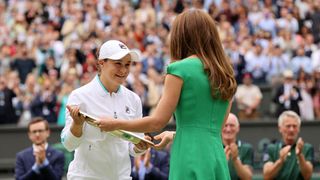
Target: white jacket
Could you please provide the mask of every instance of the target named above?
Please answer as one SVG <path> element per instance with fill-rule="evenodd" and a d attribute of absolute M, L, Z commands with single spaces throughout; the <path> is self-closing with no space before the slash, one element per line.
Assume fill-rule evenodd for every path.
<path fill-rule="evenodd" d="M 115 137 L 105 132 L 101 132 L 100 129 L 85 123 L 83 127 L 83 135 L 79 138 L 76 137 L 71 133 L 70 128 L 73 120 L 67 109 L 66 114 L 66 124 L 61 134 L 61 140 L 66 149 L 70 151 L 75 150 L 74 160 L 70 163 L 67 176 L 68 179 L 74 179 L 79 180 L 84 179 L 89 180 L 93 179 L 100 180 L 130 180 L 131 164 L 129 154 L 134 156 L 138 155 L 133 149 L 134 145 L 117 137 Z M 98 118 L 116 116 L 120 119 L 125 119 L 129 120 L 142 117 L 142 106 L 140 98 L 134 93 L 123 86 L 120 86 L 119 90 L 115 93 L 110 94 L 102 84 L 98 76 L 96 76 L 91 82 L 73 91 L 68 98 L 68 105 L 80 105 L 80 109 L 88 114 Z M 143 134 L 138 135 L 143 136 Z"/>

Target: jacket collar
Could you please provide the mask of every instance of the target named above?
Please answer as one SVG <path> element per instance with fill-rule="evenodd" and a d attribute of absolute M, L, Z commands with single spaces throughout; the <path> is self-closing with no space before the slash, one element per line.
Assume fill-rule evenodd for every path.
<path fill-rule="evenodd" d="M 282 148 L 286 146 L 288 144 L 285 144 L 285 143 L 282 139 L 279 143 L 279 147 Z M 290 148 L 295 148 L 297 140 L 296 140 L 294 144 L 290 146 L 292 147 Z"/>
<path fill-rule="evenodd" d="M 99 76 L 97 74 L 94 79 L 91 81 L 94 87 L 94 92 L 95 90 L 97 94 L 98 93 L 101 96 L 110 96 L 110 93 L 109 92 L 102 83 Z M 120 85 L 116 93 L 111 93 L 114 94 L 116 94 L 114 95 L 121 93 L 122 85 Z"/>

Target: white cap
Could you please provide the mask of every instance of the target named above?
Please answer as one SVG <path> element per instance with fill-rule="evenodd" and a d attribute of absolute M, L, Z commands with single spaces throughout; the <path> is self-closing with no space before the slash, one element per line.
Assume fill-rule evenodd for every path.
<path fill-rule="evenodd" d="M 131 56 L 131 60 L 134 61 L 139 61 L 139 56 L 137 52 L 130 50 L 129 49 L 125 44 L 117 40 L 109 40 L 102 44 L 99 51 L 99 55 L 98 59 L 100 60 L 107 59 L 115 60 L 119 60 L 128 54 L 132 55 Z"/>
<path fill-rule="evenodd" d="M 292 71 L 287 69 L 288 70 L 284 70 L 283 72 L 283 76 L 286 78 L 293 78 L 294 75 Z"/>

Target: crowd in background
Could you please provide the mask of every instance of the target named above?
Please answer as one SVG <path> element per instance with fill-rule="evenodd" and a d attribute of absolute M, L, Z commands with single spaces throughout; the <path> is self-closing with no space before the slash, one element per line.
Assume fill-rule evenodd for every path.
<path fill-rule="evenodd" d="M 168 49 L 168 37 L 172 21 L 176 15 L 186 9 L 199 8 L 209 13 L 217 22 L 221 39 L 225 49 L 233 64 L 238 84 L 242 85 L 243 78 L 249 78 L 256 94 L 255 101 L 249 100 L 250 107 L 243 103 L 243 100 L 235 99 L 242 107 L 246 107 L 251 113 L 258 109 L 262 98 L 268 98 L 259 93 L 259 87 L 265 85 L 275 87 L 282 83 L 283 72 L 289 69 L 292 73 L 291 80 L 292 86 L 297 86 L 300 96 L 299 102 L 300 114 L 303 119 L 311 120 L 320 119 L 320 0 L 218 0 L 64 0 L 0 0 L 0 124 L 11 124 L 26 125 L 33 117 L 40 116 L 53 123 L 64 125 L 65 105 L 70 92 L 91 80 L 96 74 L 96 52 L 101 43 L 109 39 L 117 39 L 127 44 L 130 49 L 136 49 L 141 55 L 141 61 L 133 64 L 126 85 L 140 96 L 143 103 L 143 115 L 151 114 L 161 95 L 166 66 L 170 61 Z M 245 114 L 239 118 L 247 118 L 246 112 L 241 112 Z M 254 119 L 260 115 L 254 114 Z"/>

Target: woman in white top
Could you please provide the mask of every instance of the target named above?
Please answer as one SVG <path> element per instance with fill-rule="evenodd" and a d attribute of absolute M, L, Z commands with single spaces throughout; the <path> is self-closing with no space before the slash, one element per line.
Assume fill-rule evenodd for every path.
<path fill-rule="evenodd" d="M 66 124 L 61 134 L 61 140 L 66 149 L 70 151 L 75 150 L 74 160 L 70 163 L 67 175 L 68 180 L 73 179 L 79 180 L 83 179 L 90 180 L 98 179 L 111 180 L 130 180 L 131 167 L 129 154 L 134 156 L 144 153 L 148 146 L 144 143 L 140 143 L 136 145 L 114 136 L 84 122 L 78 115 L 79 110 L 83 111 L 92 116 L 99 118 L 111 116 L 118 118 L 129 120 L 142 117 L 142 106 L 141 101 L 137 95 L 122 85 L 128 76 L 131 63 L 139 58 L 137 53 L 128 49 L 122 42 L 115 40 L 110 40 L 101 45 L 97 64 L 99 73 L 91 82 L 75 90 L 70 94 L 67 105 L 68 111 L 66 111 Z"/>

